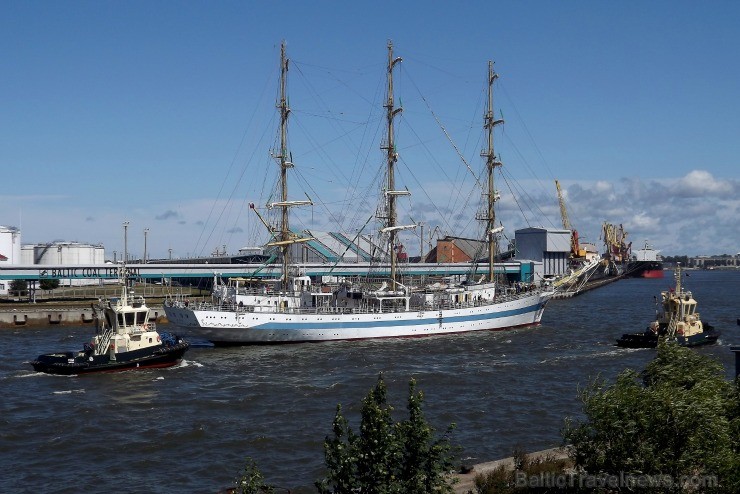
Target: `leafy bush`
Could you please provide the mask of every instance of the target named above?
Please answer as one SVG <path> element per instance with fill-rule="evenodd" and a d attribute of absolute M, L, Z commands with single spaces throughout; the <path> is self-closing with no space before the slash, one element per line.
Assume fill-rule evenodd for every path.
<path fill-rule="evenodd" d="M 629 370 L 622 372 L 611 387 L 597 379 L 581 393 L 587 422 L 578 423 L 568 420 L 562 435 L 568 444 L 576 467 L 582 475 L 646 476 L 671 479 L 658 486 L 652 485 L 642 490 L 652 492 L 678 492 L 691 487 L 693 482 L 705 482 L 699 490 L 703 492 L 740 492 L 740 397 L 737 380 L 735 385 L 725 380 L 723 364 L 694 351 L 671 344 L 663 344 L 658 347 L 656 358 L 640 373 Z"/>
<path fill-rule="evenodd" d="M 541 486 L 531 487 L 526 479 L 543 479 L 552 478 L 557 475 L 569 475 L 568 470 L 573 464 L 568 459 L 560 458 L 550 454 L 534 458 L 528 455 L 523 450 L 516 448 L 513 453 L 513 469 L 503 464 L 488 472 L 476 475 L 474 481 L 477 494 L 507 494 L 537 492 L 569 492 L 561 486 L 555 486 L 551 488 Z M 540 484 L 546 484 L 543 480 Z"/>
<path fill-rule="evenodd" d="M 40 289 L 45 290 L 52 290 L 57 288 L 61 285 L 59 279 L 41 279 L 39 283 L 39 285 Z"/>
<path fill-rule="evenodd" d="M 391 416 L 393 409 L 388 403 L 386 386 L 381 374 L 376 385 L 363 400 L 359 435 L 352 431 L 342 413 L 342 407 L 338 404 L 333 424 L 333 436 L 326 438 L 324 445 L 327 474 L 315 484 L 321 494 L 340 494 L 351 493 L 372 494 L 401 493 L 406 494 L 453 493 L 449 472 L 453 469 L 453 456 L 448 437 L 455 425 L 450 426 L 442 437 L 435 437 L 435 431 L 426 421 L 422 411 L 423 393 L 416 390 L 416 382 L 412 379 L 409 384 L 408 419 L 396 423 Z"/>
<path fill-rule="evenodd" d="M 238 494 L 271 494 L 275 491 L 272 486 L 265 484 L 263 476 L 252 459 L 248 457 L 246 464 L 240 477 L 236 480 L 234 489 L 229 491 Z"/>
<path fill-rule="evenodd" d="M 28 289 L 28 281 L 20 279 L 16 279 L 11 281 L 10 286 L 10 292 L 19 295 L 25 295 Z"/>

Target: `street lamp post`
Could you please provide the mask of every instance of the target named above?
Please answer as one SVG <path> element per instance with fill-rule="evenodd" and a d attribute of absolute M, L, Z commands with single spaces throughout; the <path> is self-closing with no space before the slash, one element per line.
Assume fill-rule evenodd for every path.
<path fill-rule="evenodd" d="M 124 244 L 123 263 L 127 263 L 128 259 L 127 246 L 127 231 L 129 223 L 129 221 L 125 221 L 123 222 L 124 232 Z"/>

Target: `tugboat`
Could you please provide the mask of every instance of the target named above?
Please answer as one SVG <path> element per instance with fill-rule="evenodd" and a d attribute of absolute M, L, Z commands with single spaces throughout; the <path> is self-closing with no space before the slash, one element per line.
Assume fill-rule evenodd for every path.
<path fill-rule="evenodd" d="M 167 367 L 178 364 L 189 347 L 189 343 L 175 335 L 165 332 L 159 333 L 154 322 L 149 321 L 150 310 L 142 297 L 136 297 L 129 286 L 128 272 L 125 266 L 120 267 L 122 287 L 121 297 L 108 300 L 100 300 L 92 305 L 96 324 L 96 332 L 91 341 L 84 343 L 82 351 L 45 354 L 30 363 L 36 371 L 52 374 L 69 375 L 118 371 L 143 368 Z"/>
<path fill-rule="evenodd" d="M 684 290 L 682 282 L 682 271 L 679 263 L 674 274 L 676 284 L 675 288 L 662 292 L 662 307 L 658 312 L 656 318 L 643 333 L 625 334 L 617 340 L 617 346 L 631 348 L 655 348 L 660 340 L 672 341 L 682 346 L 691 347 L 715 343 L 721 333 L 708 323 L 703 323 L 697 310 L 697 302 L 693 297 L 691 292 Z"/>

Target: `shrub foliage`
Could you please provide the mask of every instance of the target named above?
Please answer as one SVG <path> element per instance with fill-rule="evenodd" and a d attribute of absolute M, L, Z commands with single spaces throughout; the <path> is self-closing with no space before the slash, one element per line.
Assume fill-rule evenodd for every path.
<path fill-rule="evenodd" d="M 327 475 L 315 484 L 321 494 L 342 494 L 349 493 L 372 494 L 401 494 L 452 493 L 452 485 L 449 474 L 453 467 L 453 452 L 448 438 L 454 426 L 450 426 L 444 435 L 437 437 L 434 430 L 427 422 L 422 411 L 423 393 L 416 390 L 416 381 L 410 380 L 406 420 L 395 422 L 392 416 L 393 407 L 388 404 L 386 386 L 381 374 L 376 385 L 363 400 L 359 433 L 353 432 L 342 412 L 341 404 L 337 406 L 331 437 L 326 438 L 324 446 Z"/>
<path fill-rule="evenodd" d="M 620 374 L 614 384 L 608 387 L 601 379 L 594 382 L 581 393 L 587 421 L 579 423 L 567 420 L 563 434 L 578 472 L 589 475 L 641 476 L 672 481 L 646 487 L 646 491 L 679 492 L 696 487 L 702 492 L 740 492 L 740 404 L 737 381 L 733 384 L 725 379 L 722 364 L 693 350 L 670 344 L 661 344 L 653 361 L 640 373 L 628 370 Z"/>

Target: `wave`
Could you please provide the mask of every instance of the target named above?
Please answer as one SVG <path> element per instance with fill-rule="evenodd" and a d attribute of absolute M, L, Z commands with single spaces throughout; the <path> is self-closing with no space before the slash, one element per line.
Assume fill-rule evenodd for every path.
<path fill-rule="evenodd" d="M 167 368 L 168 370 L 172 370 L 182 368 L 191 367 L 189 366 L 200 367 L 204 367 L 204 364 L 200 363 L 200 362 L 184 359 L 182 359 L 177 365 Z"/>
<path fill-rule="evenodd" d="M 77 394 L 81 394 L 85 393 L 85 389 L 74 389 L 70 390 L 53 391 L 52 394 L 59 395 Z"/>

